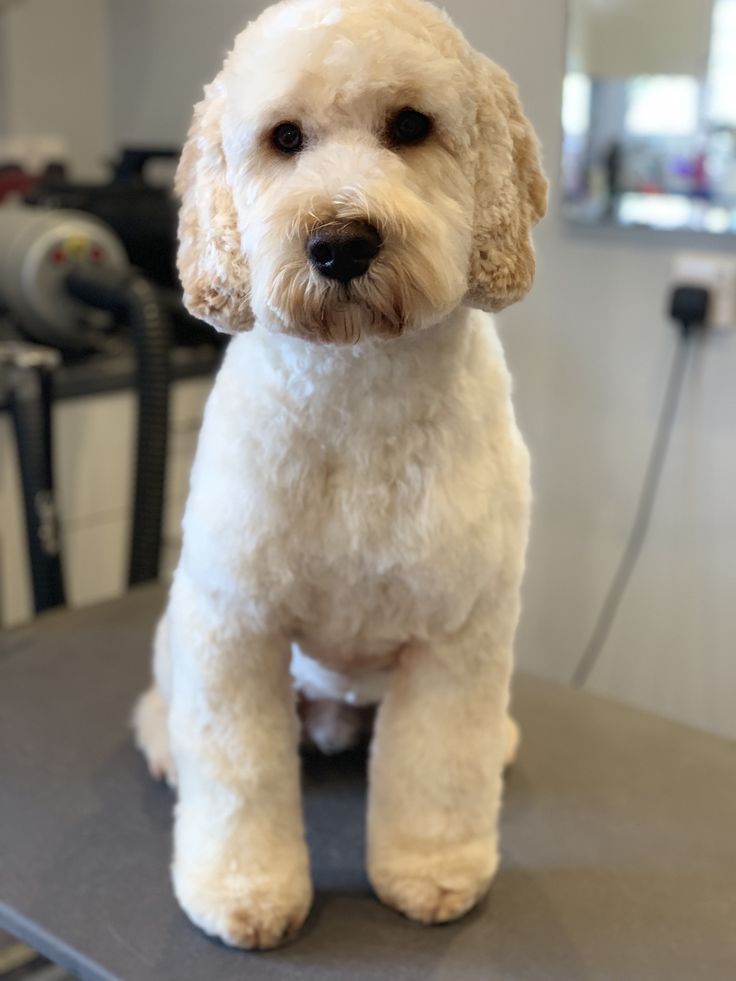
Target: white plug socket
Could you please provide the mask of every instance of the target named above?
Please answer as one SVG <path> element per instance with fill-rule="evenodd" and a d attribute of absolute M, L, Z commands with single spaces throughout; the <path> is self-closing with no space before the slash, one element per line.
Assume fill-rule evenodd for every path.
<path fill-rule="evenodd" d="M 711 296 L 707 326 L 718 329 L 736 329 L 736 256 L 714 253 L 689 252 L 676 254 L 672 269 L 672 286 L 700 286 L 708 289 Z"/>

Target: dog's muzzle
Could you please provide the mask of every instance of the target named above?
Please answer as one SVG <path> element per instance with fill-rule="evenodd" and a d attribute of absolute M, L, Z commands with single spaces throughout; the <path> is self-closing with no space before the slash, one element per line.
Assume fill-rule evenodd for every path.
<path fill-rule="evenodd" d="M 326 225 L 316 230 L 308 239 L 307 250 L 311 264 L 322 276 L 345 284 L 365 274 L 381 249 L 382 241 L 380 234 L 374 226 L 364 221 L 351 221 L 342 223 Z"/>

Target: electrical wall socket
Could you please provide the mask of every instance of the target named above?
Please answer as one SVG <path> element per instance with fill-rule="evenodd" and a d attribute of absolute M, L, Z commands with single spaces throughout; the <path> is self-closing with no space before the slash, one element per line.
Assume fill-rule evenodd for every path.
<path fill-rule="evenodd" d="M 672 286 L 701 286 L 709 289 L 711 296 L 708 319 L 708 327 L 723 329 L 736 329 L 736 256 L 726 254 L 690 252 L 677 254 L 674 259 L 672 270 Z"/>

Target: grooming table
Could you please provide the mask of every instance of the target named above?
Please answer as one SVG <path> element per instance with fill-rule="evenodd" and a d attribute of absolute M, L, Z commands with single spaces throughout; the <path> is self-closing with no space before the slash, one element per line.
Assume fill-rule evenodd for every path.
<path fill-rule="evenodd" d="M 126 729 L 132 701 L 147 681 L 150 637 L 164 594 L 146 587 L 119 601 L 80 611 L 48 614 L 33 626 L 0 637 L 0 925 L 82 978 L 136 981 L 225 981 L 363 979 L 367 981 L 612 980 L 736 979 L 736 745 L 597 698 L 523 676 L 515 682 L 515 711 L 525 733 L 519 762 L 508 777 L 503 822 L 503 863 L 489 898 L 466 919 L 446 927 L 422 928 L 384 907 L 372 896 L 363 869 L 364 758 L 310 759 L 305 764 L 305 800 L 316 890 L 315 908 L 296 943 L 266 954 L 238 952 L 206 938 L 185 919 L 173 900 L 168 875 L 172 794 L 151 781 Z"/>

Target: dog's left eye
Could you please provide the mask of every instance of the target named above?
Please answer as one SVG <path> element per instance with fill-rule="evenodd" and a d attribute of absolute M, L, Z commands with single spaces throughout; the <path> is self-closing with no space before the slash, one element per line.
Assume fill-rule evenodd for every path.
<path fill-rule="evenodd" d="M 432 129 L 432 121 L 428 116 L 416 110 L 409 108 L 405 108 L 395 115 L 389 124 L 389 139 L 392 144 L 404 146 L 416 145 L 426 140 Z"/>
<path fill-rule="evenodd" d="M 304 141 L 302 130 L 296 123 L 286 122 L 277 126 L 272 133 L 272 141 L 275 147 L 284 154 L 293 154 L 299 152 L 302 148 Z"/>

